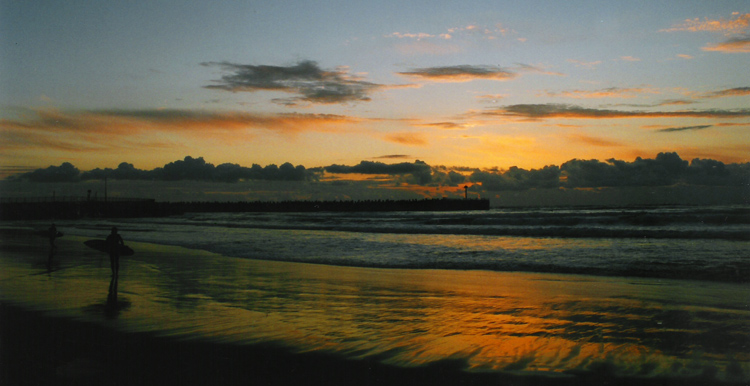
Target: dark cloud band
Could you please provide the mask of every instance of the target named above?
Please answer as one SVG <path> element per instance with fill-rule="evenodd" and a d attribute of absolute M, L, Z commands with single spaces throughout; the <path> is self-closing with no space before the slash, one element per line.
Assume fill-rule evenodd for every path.
<path fill-rule="evenodd" d="M 681 159 L 677 153 L 659 153 L 654 160 L 638 158 L 632 162 L 610 159 L 605 161 L 573 159 L 558 166 L 552 165 L 539 169 L 527 170 L 515 167 L 505 170 L 494 169 L 486 170 L 439 166 L 431 166 L 422 161 L 387 164 L 379 162 L 363 161 L 354 166 L 338 165 L 307 169 L 303 166 L 289 164 L 245 167 L 228 163 L 215 166 L 201 158 L 186 157 L 152 170 L 141 170 L 126 162 L 121 163 L 116 169 L 98 169 L 82 172 L 69 162 L 10 177 L 11 180 L 28 180 L 34 182 L 72 182 L 110 178 L 124 180 L 180 181 L 185 180 L 199 181 L 232 182 L 248 180 L 319 181 L 323 172 L 335 174 L 359 174 L 392 176 L 392 182 L 405 182 L 423 185 L 460 184 L 467 180 L 479 184 L 484 191 L 518 191 L 530 189 L 665 186 L 677 184 L 716 186 L 745 186 L 750 178 L 750 163 L 738 164 L 727 164 L 711 159 L 694 159 L 690 162 Z"/>
<path fill-rule="evenodd" d="M 348 102 L 371 101 L 369 94 L 383 86 L 365 81 L 353 76 L 344 70 L 327 71 L 320 68 L 315 61 L 301 61 L 295 65 L 289 66 L 251 65 L 238 64 L 227 62 L 205 62 L 201 65 L 211 67 L 218 67 L 227 72 L 214 84 L 205 86 L 206 88 L 230 91 L 234 92 L 279 91 L 299 94 L 302 96 L 291 98 L 276 98 L 275 102 L 286 105 L 293 105 L 299 102 L 303 102 L 323 104 L 331 104 Z"/>

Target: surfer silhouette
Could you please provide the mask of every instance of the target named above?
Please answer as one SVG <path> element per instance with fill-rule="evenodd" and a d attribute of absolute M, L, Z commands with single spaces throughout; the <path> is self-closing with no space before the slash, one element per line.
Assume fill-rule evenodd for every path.
<path fill-rule="evenodd" d="M 54 223 L 48 228 L 48 233 L 47 235 L 49 240 L 49 244 L 50 248 L 48 258 L 48 268 L 51 268 L 52 261 L 57 248 L 55 244 L 55 239 L 63 234 L 58 232 L 56 227 Z"/>
<path fill-rule="evenodd" d="M 119 254 L 120 256 L 119 247 L 120 245 L 124 245 L 124 242 L 116 227 L 112 227 L 110 235 L 106 239 L 107 247 L 110 258 L 111 267 L 113 276 L 117 276 L 119 273 Z"/>
<path fill-rule="evenodd" d="M 56 227 L 54 223 L 49 227 L 48 231 L 48 235 L 50 247 L 54 249 L 56 247 L 55 242 L 55 241 L 58 236 L 58 232 Z"/>

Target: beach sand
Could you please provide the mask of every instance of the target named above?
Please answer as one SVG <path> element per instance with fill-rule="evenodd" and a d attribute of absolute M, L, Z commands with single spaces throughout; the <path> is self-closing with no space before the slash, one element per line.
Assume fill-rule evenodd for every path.
<path fill-rule="evenodd" d="M 143 385 L 240 384 L 417 385 L 421 384 L 566 385 L 593 384 L 746 384 L 750 376 L 749 286 L 741 284 L 543 274 L 473 271 L 376 269 L 237 259 L 185 248 L 128 242 L 137 254 L 123 259 L 118 282 L 111 281 L 108 256 L 83 245 L 84 238 L 69 235 L 58 239 L 52 265 L 48 265 L 48 241 L 25 230 L 0 231 L 0 353 L 2 385 L 93 384 Z"/>

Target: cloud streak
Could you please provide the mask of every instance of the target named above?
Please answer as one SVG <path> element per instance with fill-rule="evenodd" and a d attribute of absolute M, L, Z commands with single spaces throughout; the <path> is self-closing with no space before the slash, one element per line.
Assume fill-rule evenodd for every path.
<path fill-rule="evenodd" d="M 738 87 L 736 88 L 726 89 L 708 93 L 701 95 L 702 98 L 714 98 L 727 97 L 746 96 L 750 95 L 750 87 Z"/>
<path fill-rule="evenodd" d="M 519 63 L 513 68 L 507 68 L 498 66 L 484 65 L 467 65 L 443 66 L 416 68 L 408 71 L 397 72 L 398 75 L 404 76 L 424 81 L 451 83 L 468 82 L 476 80 L 482 80 L 505 81 L 515 79 L 525 72 L 538 73 L 547 75 L 564 76 L 562 73 L 550 71 L 535 66 Z"/>
<path fill-rule="evenodd" d="M 723 109 L 700 110 L 662 111 L 630 111 L 589 108 L 565 104 L 518 104 L 487 110 L 482 115 L 536 120 L 554 118 L 593 119 L 636 118 L 654 118 L 681 117 L 704 118 L 745 118 L 750 117 L 750 109 L 722 110 Z"/>
<path fill-rule="evenodd" d="M 278 103 L 289 105 L 293 105 L 300 102 L 319 104 L 336 104 L 341 103 L 371 101 L 369 94 L 386 86 L 365 81 L 361 78 L 350 74 L 346 68 L 341 68 L 331 71 L 321 69 L 315 61 L 301 61 L 292 66 L 249 65 L 226 62 L 205 62 L 200 64 L 207 67 L 217 67 L 228 73 L 212 84 L 204 88 L 237 92 L 278 91 L 298 94 L 302 96 L 274 100 Z"/>
<path fill-rule="evenodd" d="M 429 67 L 413 69 L 409 71 L 399 72 L 397 74 L 417 79 L 438 82 L 467 82 L 475 80 L 485 80 L 504 81 L 516 78 L 518 74 L 508 69 L 496 66 L 470 65 L 457 65 L 455 66 Z"/>
<path fill-rule="evenodd" d="M 436 39 L 449 40 L 459 37 L 468 38 L 475 37 L 488 40 L 494 40 L 501 36 L 503 36 L 510 31 L 499 23 L 491 27 L 476 25 L 468 25 L 464 27 L 458 27 L 450 28 L 441 33 L 429 33 L 421 32 L 417 33 L 405 32 L 394 32 L 385 36 L 386 38 L 409 39 L 414 39 L 418 40 L 427 39 Z"/>
<path fill-rule="evenodd" d="M 201 139 L 215 139 L 236 140 L 241 136 L 254 137 L 253 130 L 269 130 L 284 134 L 295 134 L 306 131 L 328 132 L 351 129 L 360 119 L 346 116 L 326 114 L 261 114 L 238 112 L 213 112 L 208 111 L 147 109 L 143 110 L 101 110 L 70 112 L 63 112 L 55 110 L 37 110 L 30 119 L 0 119 L 0 136 L 4 149 L 41 148 L 80 152 L 99 151 L 115 148 L 144 147 L 138 136 L 148 136 L 157 133 L 170 133 Z M 159 141 L 150 140 L 145 144 L 149 147 L 167 146 Z"/>
<path fill-rule="evenodd" d="M 591 91 L 583 90 L 576 90 L 557 92 L 559 93 L 551 92 L 547 92 L 547 95 L 551 97 L 565 97 L 578 99 L 603 98 L 632 98 L 636 97 L 640 94 L 648 93 L 649 94 L 658 94 L 658 91 L 650 88 L 626 88 L 613 87 L 604 89 Z"/>
<path fill-rule="evenodd" d="M 690 131 L 701 130 L 706 129 L 712 127 L 712 125 L 699 125 L 695 126 L 677 127 L 676 127 L 660 129 L 658 132 L 671 132 Z"/>

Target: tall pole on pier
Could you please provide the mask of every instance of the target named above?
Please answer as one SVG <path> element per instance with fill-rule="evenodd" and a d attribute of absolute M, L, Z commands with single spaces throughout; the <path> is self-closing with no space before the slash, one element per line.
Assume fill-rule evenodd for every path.
<path fill-rule="evenodd" d="M 468 199 L 468 188 L 469 188 L 467 184 L 465 187 L 464 185 L 465 195 L 465 199 Z"/>
<path fill-rule="evenodd" d="M 105 177 L 105 179 L 104 184 L 105 182 L 104 189 L 104 198 L 105 204 L 107 201 L 107 177 Z"/>

